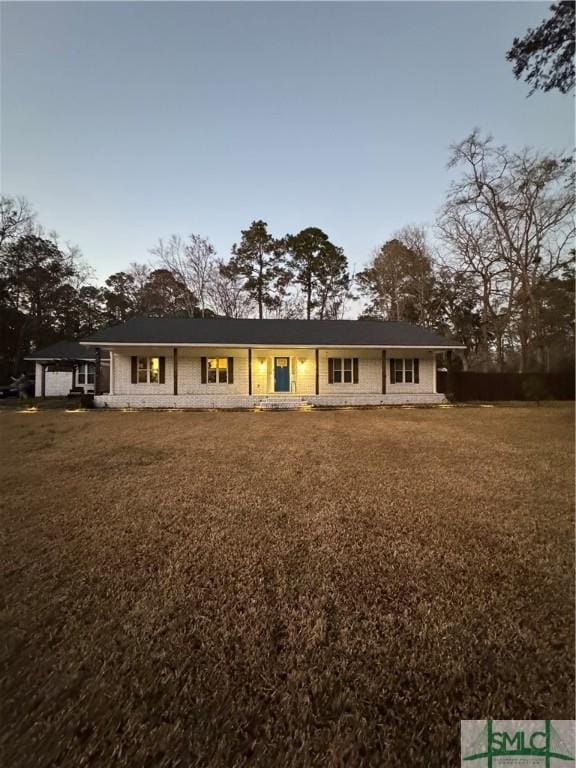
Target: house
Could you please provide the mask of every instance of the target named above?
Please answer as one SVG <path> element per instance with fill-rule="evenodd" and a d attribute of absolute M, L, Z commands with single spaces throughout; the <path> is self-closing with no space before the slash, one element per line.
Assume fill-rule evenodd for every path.
<path fill-rule="evenodd" d="M 89 393 L 94 392 L 96 350 L 74 341 L 62 341 L 39 350 L 25 357 L 25 360 L 35 361 L 35 397 L 66 396 L 72 393 Z M 100 353 L 100 384 L 104 389 L 108 389 L 109 354 L 105 350 Z"/>
<path fill-rule="evenodd" d="M 332 320 L 266 320 L 242 319 L 135 318 L 122 324 L 99 330 L 80 343 L 97 349 L 96 362 L 98 367 L 98 350 L 109 355 L 109 387 L 105 389 L 96 373 L 96 405 L 114 407 L 296 407 L 302 405 L 357 405 L 443 402 L 444 396 L 436 392 L 436 358 L 438 353 L 464 348 L 427 329 L 400 322 Z"/>

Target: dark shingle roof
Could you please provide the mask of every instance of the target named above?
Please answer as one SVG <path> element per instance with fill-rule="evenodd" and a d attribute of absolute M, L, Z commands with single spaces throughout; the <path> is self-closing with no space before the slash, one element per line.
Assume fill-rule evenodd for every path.
<path fill-rule="evenodd" d="M 433 331 L 402 322 L 337 320 L 284 320 L 157 318 L 135 318 L 122 324 L 101 329 L 82 341 L 94 344 L 192 344 L 267 346 L 354 346 L 461 347 L 458 343 L 444 338 Z"/>
<path fill-rule="evenodd" d="M 27 355 L 24 359 L 31 360 L 55 360 L 59 359 L 74 360 L 91 360 L 95 359 L 95 350 L 93 347 L 81 346 L 77 341 L 61 341 L 43 348 Z M 109 354 L 102 350 L 101 358 L 108 358 Z"/>

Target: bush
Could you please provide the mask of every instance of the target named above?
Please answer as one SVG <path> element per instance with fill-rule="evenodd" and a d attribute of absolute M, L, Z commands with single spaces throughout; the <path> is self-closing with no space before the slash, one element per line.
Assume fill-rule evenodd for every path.
<path fill-rule="evenodd" d="M 80 407 L 88 409 L 94 408 L 94 394 L 82 394 L 80 398 Z"/>

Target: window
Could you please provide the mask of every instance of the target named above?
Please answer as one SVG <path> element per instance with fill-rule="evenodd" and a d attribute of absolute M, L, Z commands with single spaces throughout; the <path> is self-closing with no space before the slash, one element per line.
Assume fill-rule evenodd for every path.
<path fill-rule="evenodd" d="M 333 383 L 342 383 L 342 360 L 338 358 L 333 358 Z"/>
<path fill-rule="evenodd" d="M 413 383 L 413 359 L 404 359 L 404 377 L 405 383 Z"/>
<path fill-rule="evenodd" d="M 149 357 L 131 356 L 131 384 L 165 384 L 165 357 Z"/>
<path fill-rule="evenodd" d="M 358 358 L 328 358 L 328 377 L 329 383 L 339 384 L 342 383 L 358 383 Z"/>
<path fill-rule="evenodd" d="M 157 357 L 138 357 L 138 377 L 137 379 L 138 383 L 160 383 L 160 359 Z"/>
<path fill-rule="evenodd" d="M 412 383 L 419 384 L 419 358 L 390 359 L 390 380 L 391 384 Z"/>
<path fill-rule="evenodd" d="M 234 384 L 234 357 L 212 358 L 202 357 L 200 361 L 201 365 L 201 384 Z"/>
<path fill-rule="evenodd" d="M 207 379 L 208 383 L 227 383 L 228 379 L 228 358 L 207 358 Z"/>
<path fill-rule="evenodd" d="M 78 385 L 93 385 L 95 380 L 95 365 L 91 363 L 85 363 L 79 365 L 77 373 L 77 379 Z"/>

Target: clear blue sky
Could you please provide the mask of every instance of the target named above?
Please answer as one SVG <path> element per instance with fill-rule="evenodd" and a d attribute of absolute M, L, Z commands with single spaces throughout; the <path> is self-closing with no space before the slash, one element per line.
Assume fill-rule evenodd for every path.
<path fill-rule="evenodd" d="M 547 16 L 548 3 L 429 2 L 379 3 L 15 3 L 2 6 L 2 100 L 1 105 L 2 193 L 27 196 L 47 229 L 55 229 L 63 239 L 78 243 L 101 279 L 135 261 L 146 261 L 158 237 L 193 232 L 209 236 L 223 257 L 253 219 L 263 218 L 277 236 L 309 226 L 321 226 L 358 269 L 373 248 L 406 223 L 432 221 L 450 180 L 445 168 L 450 143 L 462 139 L 475 125 L 492 132 L 499 143 L 555 150 L 572 148 L 574 131 L 573 97 L 538 93 L 527 99 L 528 86 L 515 80 L 505 54 L 514 37 Z"/>

